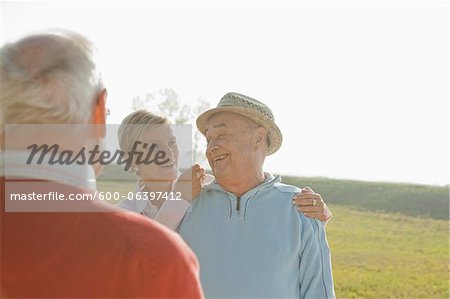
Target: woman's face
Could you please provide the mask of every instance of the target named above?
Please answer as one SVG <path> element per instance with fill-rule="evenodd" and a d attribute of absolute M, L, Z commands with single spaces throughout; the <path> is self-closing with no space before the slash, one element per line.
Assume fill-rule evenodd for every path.
<path fill-rule="evenodd" d="M 163 161 L 167 160 L 167 162 L 161 165 L 154 162 L 147 165 L 142 163 L 142 164 L 137 165 L 139 175 L 142 180 L 161 181 L 173 181 L 177 179 L 178 173 L 178 167 L 177 165 L 179 154 L 175 136 L 174 136 L 170 125 L 165 124 L 163 125 L 152 125 L 151 128 L 143 132 L 140 137 L 140 141 L 142 142 L 137 149 L 139 151 L 143 151 L 145 157 L 152 145 L 155 144 L 151 159 L 154 159 L 156 153 L 161 151 L 165 153 L 165 157 L 158 161 Z M 148 143 L 147 149 L 143 149 L 142 144 Z"/>

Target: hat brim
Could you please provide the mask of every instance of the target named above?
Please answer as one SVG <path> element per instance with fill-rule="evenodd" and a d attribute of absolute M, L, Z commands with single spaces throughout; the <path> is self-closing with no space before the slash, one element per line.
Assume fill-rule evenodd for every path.
<path fill-rule="evenodd" d="M 205 136 L 206 122 L 215 114 L 222 112 L 228 112 L 238 114 L 248 119 L 265 128 L 270 142 L 266 155 L 270 155 L 274 153 L 281 147 L 282 141 L 282 135 L 280 130 L 276 124 L 272 121 L 266 118 L 257 112 L 251 109 L 243 107 L 222 107 L 218 108 L 214 108 L 206 111 L 199 115 L 196 121 L 197 129 Z"/>

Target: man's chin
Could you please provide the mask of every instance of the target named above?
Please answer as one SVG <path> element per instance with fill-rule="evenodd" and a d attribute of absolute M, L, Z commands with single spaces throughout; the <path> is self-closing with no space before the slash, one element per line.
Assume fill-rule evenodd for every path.
<path fill-rule="evenodd" d="M 223 169 L 220 167 L 214 167 L 213 169 L 212 167 L 212 172 L 215 178 L 217 179 L 221 179 L 225 177 L 226 177 L 226 173 L 225 173 L 224 169 Z"/>

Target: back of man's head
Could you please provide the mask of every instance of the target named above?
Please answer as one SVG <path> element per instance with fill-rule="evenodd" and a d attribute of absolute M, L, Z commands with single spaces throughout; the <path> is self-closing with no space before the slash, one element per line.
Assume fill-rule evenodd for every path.
<path fill-rule="evenodd" d="M 3 46 L 0 51 L 0 79 L 2 91 L 0 95 L 0 132 L 2 132 L 5 124 L 63 124 L 86 123 L 91 119 L 95 98 L 103 87 L 93 59 L 93 46 L 86 38 L 75 33 L 60 30 L 26 37 L 14 43 L 10 43 Z"/>

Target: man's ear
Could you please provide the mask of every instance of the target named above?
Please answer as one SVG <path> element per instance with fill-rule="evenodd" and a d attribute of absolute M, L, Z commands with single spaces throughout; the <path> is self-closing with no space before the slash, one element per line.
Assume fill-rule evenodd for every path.
<path fill-rule="evenodd" d="M 260 146 L 266 147 L 266 132 L 265 128 L 261 127 L 258 127 L 256 130 L 256 139 L 255 146 L 261 147 Z"/>
<path fill-rule="evenodd" d="M 94 107 L 92 118 L 92 124 L 96 125 L 96 133 L 97 137 L 101 138 L 105 137 L 106 133 L 105 122 L 106 124 L 106 105 L 107 91 L 104 87 L 99 93 L 96 100 Z"/>

